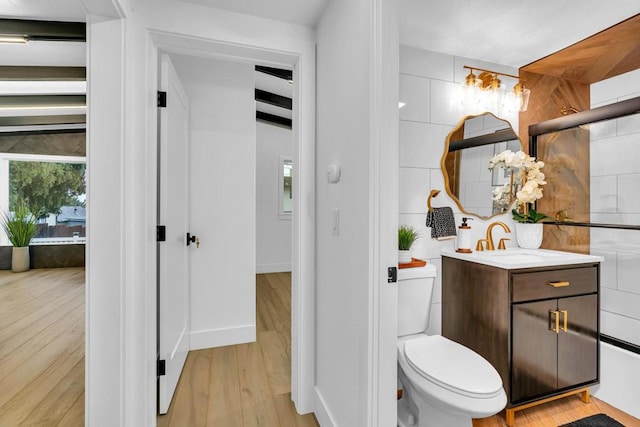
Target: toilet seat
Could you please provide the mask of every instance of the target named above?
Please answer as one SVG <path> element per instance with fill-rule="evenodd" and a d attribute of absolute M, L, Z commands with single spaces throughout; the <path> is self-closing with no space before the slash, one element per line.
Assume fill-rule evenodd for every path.
<path fill-rule="evenodd" d="M 464 346 L 439 335 L 433 336 L 424 335 L 404 341 L 404 354 L 408 363 L 414 371 L 426 379 L 452 392 L 474 398 L 486 399 L 495 397 L 503 393 L 501 377 L 491 364 L 475 352 Z"/>

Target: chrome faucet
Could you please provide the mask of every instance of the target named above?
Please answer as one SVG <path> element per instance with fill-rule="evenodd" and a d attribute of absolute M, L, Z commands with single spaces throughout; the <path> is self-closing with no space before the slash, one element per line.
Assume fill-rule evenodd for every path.
<path fill-rule="evenodd" d="M 492 231 L 494 227 L 498 225 L 502 227 L 505 232 L 510 233 L 511 231 L 507 225 L 505 223 L 501 222 L 495 222 L 491 224 L 490 224 L 488 228 L 487 227 L 486 240 L 485 238 L 486 244 L 486 250 L 495 250 L 494 242 L 492 236 Z"/>

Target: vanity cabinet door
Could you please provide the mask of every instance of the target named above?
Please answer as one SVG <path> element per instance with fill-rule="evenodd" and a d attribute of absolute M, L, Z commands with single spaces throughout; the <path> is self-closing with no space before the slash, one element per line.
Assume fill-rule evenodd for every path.
<path fill-rule="evenodd" d="M 556 331 L 550 330 L 550 326 L 555 326 L 555 319 L 551 319 L 550 311 L 555 311 L 557 306 L 557 299 L 512 305 L 512 364 L 511 387 L 511 402 L 517 402 L 529 398 L 553 392 L 557 389 L 558 344 Z"/>
<path fill-rule="evenodd" d="M 575 385 L 597 380 L 598 376 L 598 295 L 586 295 L 577 297 L 563 298 L 558 300 L 558 310 L 562 313 L 561 317 L 562 323 L 560 327 L 564 327 L 564 315 L 566 312 L 567 328 L 566 332 L 562 329 L 558 336 L 558 388 L 570 387 Z"/>
<path fill-rule="evenodd" d="M 545 395 L 566 388 L 595 381 L 598 377 L 598 298 L 596 294 L 539 301 L 512 305 L 512 328 L 513 334 L 511 390 L 511 402 L 517 402 Z"/>

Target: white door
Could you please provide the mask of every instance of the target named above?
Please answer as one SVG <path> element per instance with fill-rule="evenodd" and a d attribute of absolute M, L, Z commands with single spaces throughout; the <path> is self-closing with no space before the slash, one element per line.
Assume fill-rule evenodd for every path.
<path fill-rule="evenodd" d="M 159 414 L 166 414 L 170 404 L 189 350 L 189 285 L 190 281 L 189 268 L 189 252 L 195 245 L 187 245 L 187 235 L 189 226 L 189 99 L 167 54 L 161 56 L 160 90 L 166 93 L 166 107 L 160 108 L 159 176 L 158 215 L 159 224 L 166 226 L 166 241 L 158 243 L 159 278 L 158 293 L 158 351 L 160 360 L 165 360 L 165 375 L 161 375 L 158 382 L 159 406 Z"/>

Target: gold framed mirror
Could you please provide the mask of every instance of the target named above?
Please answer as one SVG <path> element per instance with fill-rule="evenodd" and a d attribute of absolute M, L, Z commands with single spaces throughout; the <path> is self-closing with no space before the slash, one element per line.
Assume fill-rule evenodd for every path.
<path fill-rule="evenodd" d="M 509 122 L 488 112 L 480 114 L 463 117 L 458 124 L 447 136 L 441 166 L 447 194 L 453 199 L 462 213 L 484 219 L 488 219 L 492 217 L 510 211 L 512 203 L 510 199 L 493 201 L 493 190 L 506 184 L 510 178 L 503 169 L 495 168 L 492 172 L 489 168 L 489 160 L 497 154 L 507 149 L 514 151 L 524 150 L 524 146 Z"/>

